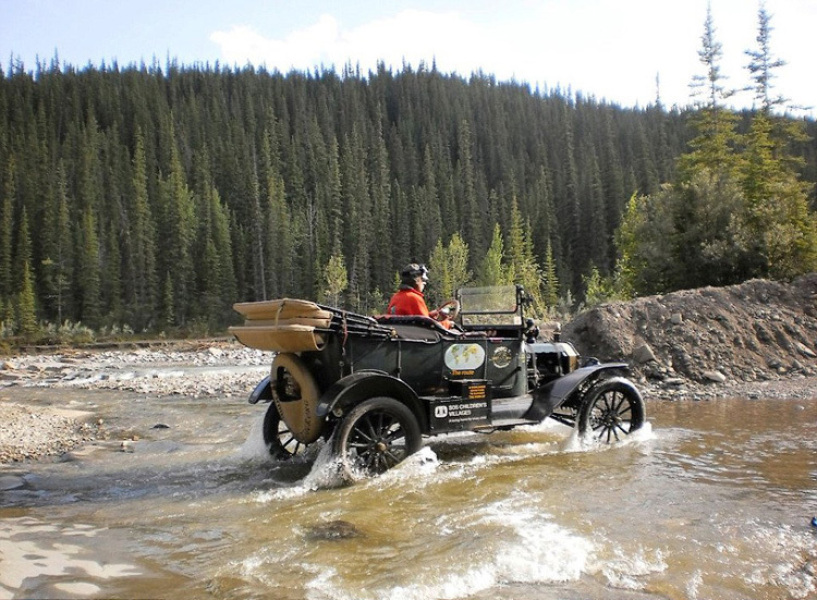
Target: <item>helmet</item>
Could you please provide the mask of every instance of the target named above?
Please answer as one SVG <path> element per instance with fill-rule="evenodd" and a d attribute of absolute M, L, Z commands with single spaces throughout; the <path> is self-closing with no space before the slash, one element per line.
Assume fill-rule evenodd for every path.
<path fill-rule="evenodd" d="M 412 263 L 405 266 L 401 271 L 401 279 L 405 282 L 413 282 L 417 277 L 421 277 L 424 281 L 428 282 L 428 268 L 423 264 Z"/>

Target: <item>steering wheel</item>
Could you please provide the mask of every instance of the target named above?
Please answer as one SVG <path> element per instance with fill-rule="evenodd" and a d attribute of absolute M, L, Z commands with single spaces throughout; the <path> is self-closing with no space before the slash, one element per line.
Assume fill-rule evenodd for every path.
<path fill-rule="evenodd" d="M 446 319 L 455 320 L 460 311 L 460 303 L 456 300 L 449 300 L 440 306 L 437 310 L 437 319 L 440 320 Z"/>

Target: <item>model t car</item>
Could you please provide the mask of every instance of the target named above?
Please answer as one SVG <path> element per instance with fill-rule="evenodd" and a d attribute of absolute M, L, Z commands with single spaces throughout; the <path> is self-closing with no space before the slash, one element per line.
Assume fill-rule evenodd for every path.
<path fill-rule="evenodd" d="M 370 317 L 307 301 L 289 299 L 235 304 L 235 309 L 245 317 L 244 325 L 229 330 L 246 346 L 276 352 L 270 373 L 250 395 L 249 403 L 268 402 L 262 434 L 272 456 L 286 458 L 302 453 L 306 446 L 322 439 L 329 443 L 347 478 L 381 474 L 421 448 L 423 437 L 464 431 L 489 432 L 538 423 L 549 417 L 577 428 L 579 433 L 610 444 L 643 426 L 646 408 L 636 387 L 620 374 L 628 368 L 625 363 L 601 363 L 593 358 L 582 361 L 572 345 L 558 338 L 540 341 L 536 325 L 525 313 L 530 300 L 521 286 L 460 289 L 456 303 L 455 326 L 447 328 L 428 316 Z"/>

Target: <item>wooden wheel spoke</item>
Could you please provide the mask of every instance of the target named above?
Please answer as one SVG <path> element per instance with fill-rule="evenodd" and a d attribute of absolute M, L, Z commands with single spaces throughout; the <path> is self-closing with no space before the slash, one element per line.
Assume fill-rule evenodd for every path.
<path fill-rule="evenodd" d="M 362 476 L 374 476 L 389 470 L 418 449 L 422 442 L 422 436 L 417 419 L 409 407 L 394 398 L 386 397 L 376 397 L 364 401 L 350 410 L 340 423 L 336 432 L 333 451 L 345 462 L 346 475 L 353 479 Z"/>
<path fill-rule="evenodd" d="M 369 427 L 370 431 L 368 433 L 359 427 L 354 427 L 351 437 L 355 437 L 363 440 L 367 443 L 374 443 L 376 440 L 376 435 L 371 427 Z"/>

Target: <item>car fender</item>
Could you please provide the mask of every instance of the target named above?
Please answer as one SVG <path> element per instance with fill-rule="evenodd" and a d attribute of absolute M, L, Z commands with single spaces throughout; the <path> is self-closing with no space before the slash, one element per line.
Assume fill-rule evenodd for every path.
<path fill-rule="evenodd" d="M 393 398 L 403 403 L 413 412 L 419 423 L 422 431 L 427 431 L 427 418 L 421 402 L 412 388 L 403 381 L 384 372 L 373 370 L 367 370 L 354 373 L 339 380 L 323 393 L 318 403 L 317 412 L 318 418 L 324 418 L 334 411 L 339 410 L 346 412 L 352 407 L 369 398 L 384 396 Z"/>
<path fill-rule="evenodd" d="M 270 402 L 273 398 L 270 380 L 270 376 L 268 374 L 259 382 L 249 396 L 248 403 L 252 404 L 256 404 L 260 401 Z"/>
<path fill-rule="evenodd" d="M 532 395 L 534 400 L 525 418 L 540 421 L 548 417 L 558 407 L 571 401 L 575 393 L 582 385 L 598 378 L 610 371 L 627 371 L 630 367 L 625 363 L 600 363 L 579 368 L 564 376 L 553 380 L 533 390 Z"/>

